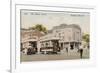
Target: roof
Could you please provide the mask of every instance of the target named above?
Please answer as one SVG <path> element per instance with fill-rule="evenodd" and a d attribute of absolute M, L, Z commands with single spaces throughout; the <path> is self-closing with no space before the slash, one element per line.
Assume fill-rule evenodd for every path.
<path fill-rule="evenodd" d="M 20 41 L 23 43 L 27 42 L 34 41 L 34 42 L 38 40 L 36 39 L 27 39 Z"/>
<path fill-rule="evenodd" d="M 52 29 L 59 29 L 70 28 L 74 28 L 81 29 L 79 25 L 75 24 L 69 24 L 71 25 L 65 24 L 61 24 L 58 26 L 56 26 Z"/>
<path fill-rule="evenodd" d="M 50 33 L 46 35 L 41 37 L 40 40 L 40 41 L 44 41 L 55 40 L 59 40 L 59 38 L 54 36 L 54 34 L 50 34 Z"/>
<path fill-rule="evenodd" d="M 53 37 L 49 38 L 45 38 L 39 41 L 49 41 L 56 40 L 60 40 L 60 39 L 56 37 Z"/>

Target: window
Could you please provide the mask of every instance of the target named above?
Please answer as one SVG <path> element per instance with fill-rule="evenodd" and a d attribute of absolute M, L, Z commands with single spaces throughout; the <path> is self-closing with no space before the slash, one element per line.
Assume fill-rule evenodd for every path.
<path fill-rule="evenodd" d="M 49 44 L 46 42 L 46 46 L 47 48 Z"/>
<path fill-rule="evenodd" d="M 75 36 L 76 36 L 74 31 L 73 34 L 73 39 L 76 40 Z"/>
<path fill-rule="evenodd" d="M 58 31 L 60 30 L 56 30 L 56 33 L 60 32 Z"/>
<path fill-rule="evenodd" d="M 42 42 L 41 46 L 44 47 L 44 44 Z"/>
<path fill-rule="evenodd" d="M 59 38 L 61 38 L 61 33 L 59 33 Z"/>

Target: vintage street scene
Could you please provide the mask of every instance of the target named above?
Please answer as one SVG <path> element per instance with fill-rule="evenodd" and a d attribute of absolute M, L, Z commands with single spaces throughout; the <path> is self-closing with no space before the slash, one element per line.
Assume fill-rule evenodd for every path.
<path fill-rule="evenodd" d="M 88 59 L 90 58 L 90 14 L 87 12 L 79 12 L 55 11 L 47 11 L 25 10 L 21 10 L 20 16 L 21 15 L 20 19 L 21 24 L 20 33 L 20 58 L 21 62 L 25 62 L 40 61 L 60 60 L 65 60 Z"/>

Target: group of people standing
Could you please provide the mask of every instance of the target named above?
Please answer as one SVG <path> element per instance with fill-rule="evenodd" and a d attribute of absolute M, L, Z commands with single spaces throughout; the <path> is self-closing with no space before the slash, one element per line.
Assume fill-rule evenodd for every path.
<path fill-rule="evenodd" d="M 80 58 L 83 58 L 83 48 L 84 48 L 82 44 L 80 44 L 78 50 L 79 55 L 80 53 Z M 66 47 L 66 51 L 68 54 L 69 49 L 68 51 L 68 47 Z"/>

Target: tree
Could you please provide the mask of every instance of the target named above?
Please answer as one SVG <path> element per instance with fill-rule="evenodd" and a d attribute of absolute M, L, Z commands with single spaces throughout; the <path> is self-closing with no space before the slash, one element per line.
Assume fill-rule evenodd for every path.
<path fill-rule="evenodd" d="M 89 34 L 88 34 L 83 34 L 82 39 L 85 43 L 86 41 L 86 43 L 89 48 L 90 36 Z"/>
<path fill-rule="evenodd" d="M 90 39 L 89 41 L 89 34 L 85 34 L 82 36 L 83 40 L 84 41 L 88 43 L 89 43 Z"/>
<path fill-rule="evenodd" d="M 39 31 L 43 31 L 41 32 L 47 33 L 47 31 L 46 27 L 45 27 L 41 24 L 36 24 L 35 26 L 28 28 L 31 29 L 35 29 Z"/>

